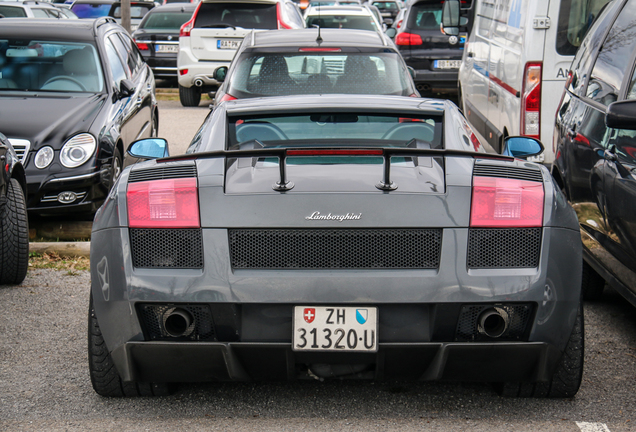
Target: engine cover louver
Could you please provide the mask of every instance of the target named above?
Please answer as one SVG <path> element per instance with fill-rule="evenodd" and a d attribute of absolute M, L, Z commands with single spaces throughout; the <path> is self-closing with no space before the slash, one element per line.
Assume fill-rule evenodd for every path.
<path fill-rule="evenodd" d="M 129 183 L 136 182 L 158 180 L 180 178 L 196 177 L 197 173 L 195 164 L 189 165 L 169 166 L 140 169 L 131 171 L 128 181 Z"/>
<path fill-rule="evenodd" d="M 473 170 L 473 175 L 483 177 L 493 177 L 506 178 L 530 181 L 542 182 L 543 180 L 542 172 L 538 170 L 514 167 L 493 165 L 475 164 Z"/>

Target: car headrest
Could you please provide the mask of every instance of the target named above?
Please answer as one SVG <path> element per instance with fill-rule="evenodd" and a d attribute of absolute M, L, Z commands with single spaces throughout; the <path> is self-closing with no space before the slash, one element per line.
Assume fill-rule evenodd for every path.
<path fill-rule="evenodd" d="M 91 51 L 87 49 L 76 49 L 65 53 L 63 60 L 63 67 L 66 72 L 72 74 L 90 74 L 96 71 L 94 57 Z"/>

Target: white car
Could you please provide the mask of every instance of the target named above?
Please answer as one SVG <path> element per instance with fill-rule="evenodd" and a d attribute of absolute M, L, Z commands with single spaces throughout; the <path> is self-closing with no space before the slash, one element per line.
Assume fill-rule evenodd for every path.
<path fill-rule="evenodd" d="M 287 29 L 297 29 L 306 27 L 296 4 L 287 0 L 255 0 L 239 1 L 217 0 L 202 0 L 190 20 L 181 27 L 179 42 L 179 53 L 177 63 L 180 100 L 183 106 L 198 106 L 202 93 L 214 90 L 221 84 L 213 77 L 215 69 L 222 66 L 228 66 L 246 34 L 252 30 Z"/>

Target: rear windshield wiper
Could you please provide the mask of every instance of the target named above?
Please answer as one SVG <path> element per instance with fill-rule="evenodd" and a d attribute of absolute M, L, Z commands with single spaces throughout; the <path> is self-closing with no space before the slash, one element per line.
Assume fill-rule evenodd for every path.
<path fill-rule="evenodd" d="M 213 23 L 211 24 L 203 25 L 198 28 L 231 28 L 235 30 L 236 30 L 236 26 L 230 24 L 222 23 Z"/>

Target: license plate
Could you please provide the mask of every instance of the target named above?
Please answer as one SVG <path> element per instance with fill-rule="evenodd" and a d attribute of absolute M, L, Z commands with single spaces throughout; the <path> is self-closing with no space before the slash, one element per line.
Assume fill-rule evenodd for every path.
<path fill-rule="evenodd" d="M 235 40 L 219 39 L 221 40 L 217 40 L 217 48 L 220 49 L 236 49 L 240 46 L 241 40 Z"/>
<path fill-rule="evenodd" d="M 377 352 L 378 312 L 376 307 L 328 307 L 306 306 L 294 306 L 293 351 L 322 351 L 335 352 L 339 351 L 354 352 Z"/>
<path fill-rule="evenodd" d="M 155 47 L 157 53 L 178 53 L 179 49 L 179 45 L 161 45 L 157 44 Z"/>
<path fill-rule="evenodd" d="M 461 60 L 435 60 L 434 63 L 434 68 L 437 69 L 458 69 L 461 65 Z"/>

